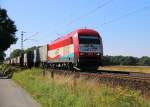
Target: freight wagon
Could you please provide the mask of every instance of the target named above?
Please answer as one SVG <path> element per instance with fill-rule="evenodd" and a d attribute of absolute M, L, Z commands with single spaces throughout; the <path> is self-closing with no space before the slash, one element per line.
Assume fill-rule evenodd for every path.
<path fill-rule="evenodd" d="M 46 46 L 41 46 L 39 49 L 39 54 L 40 66 L 45 67 L 49 66 L 48 65 L 48 45 L 44 45 Z"/>
<path fill-rule="evenodd" d="M 28 68 L 31 68 L 34 64 L 33 60 L 34 58 L 34 52 L 33 51 L 29 51 L 25 53 L 24 52 L 24 56 L 23 61 L 24 59 L 23 63 L 24 61 L 24 66 Z"/>
<path fill-rule="evenodd" d="M 39 52 L 39 48 L 35 48 L 37 49 L 34 49 L 34 59 L 33 60 L 35 68 L 36 66 L 37 68 L 40 64 Z"/>

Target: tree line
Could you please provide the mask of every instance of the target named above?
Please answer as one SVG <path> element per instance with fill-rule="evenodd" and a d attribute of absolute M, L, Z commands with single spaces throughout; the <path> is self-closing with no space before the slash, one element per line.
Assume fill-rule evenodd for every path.
<path fill-rule="evenodd" d="M 150 66 L 150 57 L 146 56 L 141 57 L 141 58 L 130 56 L 109 56 L 107 55 L 103 57 L 103 65 L 125 65 L 129 66 L 127 65 L 136 66 Z"/>
<path fill-rule="evenodd" d="M 28 48 L 25 50 L 18 49 L 12 50 L 14 51 L 10 53 L 10 58 L 14 58 L 20 56 L 22 52 L 23 53 L 32 52 L 34 51 L 34 49 L 41 47 L 39 46 L 34 46 L 30 48 Z"/>

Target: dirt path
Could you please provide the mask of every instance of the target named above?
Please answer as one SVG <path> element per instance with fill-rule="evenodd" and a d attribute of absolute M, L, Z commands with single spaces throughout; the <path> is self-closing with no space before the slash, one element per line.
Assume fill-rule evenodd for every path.
<path fill-rule="evenodd" d="M 15 83 L 14 82 L 13 80 L 9 79 L 0 79 L 0 107 L 42 107 L 33 99 L 32 98 L 28 93 L 27 93 L 20 87 Z"/>

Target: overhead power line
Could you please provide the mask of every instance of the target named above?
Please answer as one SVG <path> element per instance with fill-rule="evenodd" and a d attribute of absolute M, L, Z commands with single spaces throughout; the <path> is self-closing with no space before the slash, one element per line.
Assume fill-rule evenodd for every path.
<path fill-rule="evenodd" d="M 24 41 L 25 41 L 37 35 L 39 32 L 37 32 L 32 35 L 25 38 Z"/>
<path fill-rule="evenodd" d="M 130 12 L 123 15 L 115 18 L 106 22 L 102 23 L 99 27 L 101 27 L 108 24 L 116 22 L 127 17 L 132 15 L 143 11 L 150 8 L 150 5 L 145 6 L 143 7 Z"/>
<path fill-rule="evenodd" d="M 102 3 L 104 4 L 99 5 L 86 13 L 81 15 L 78 17 L 72 20 L 66 24 L 65 24 L 58 28 L 64 28 L 62 27 L 67 26 L 76 22 L 92 14 L 102 8 L 106 6 L 115 0 L 109 0 L 109 1 Z M 54 29 L 54 31 L 55 31 L 55 30 Z"/>
<path fill-rule="evenodd" d="M 32 40 L 36 41 L 38 40 L 32 39 L 32 37 L 37 35 L 38 33 L 37 31 L 36 33 L 32 35 L 27 37 L 27 38 L 24 39 L 24 33 L 27 33 L 23 31 L 21 33 L 21 48 L 23 51 L 24 42 L 28 40 Z"/>
<path fill-rule="evenodd" d="M 92 14 L 102 8 L 111 3 L 113 0 L 110 0 L 100 5 L 86 13 L 71 21 L 66 25 L 68 25 L 78 21 L 81 19 L 83 19 L 83 18 L 88 16 Z"/>

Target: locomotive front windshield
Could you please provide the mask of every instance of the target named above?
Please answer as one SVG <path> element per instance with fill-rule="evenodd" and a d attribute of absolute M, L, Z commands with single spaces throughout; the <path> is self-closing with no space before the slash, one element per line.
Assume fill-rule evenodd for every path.
<path fill-rule="evenodd" d="M 100 42 L 99 37 L 95 36 L 92 36 L 87 35 L 83 36 L 79 36 L 79 44 L 100 44 Z"/>
<path fill-rule="evenodd" d="M 100 52 L 100 41 L 99 36 L 91 36 L 87 35 L 81 36 L 80 34 L 79 39 L 79 47 L 80 45 L 79 51 L 82 52 Z"/>

